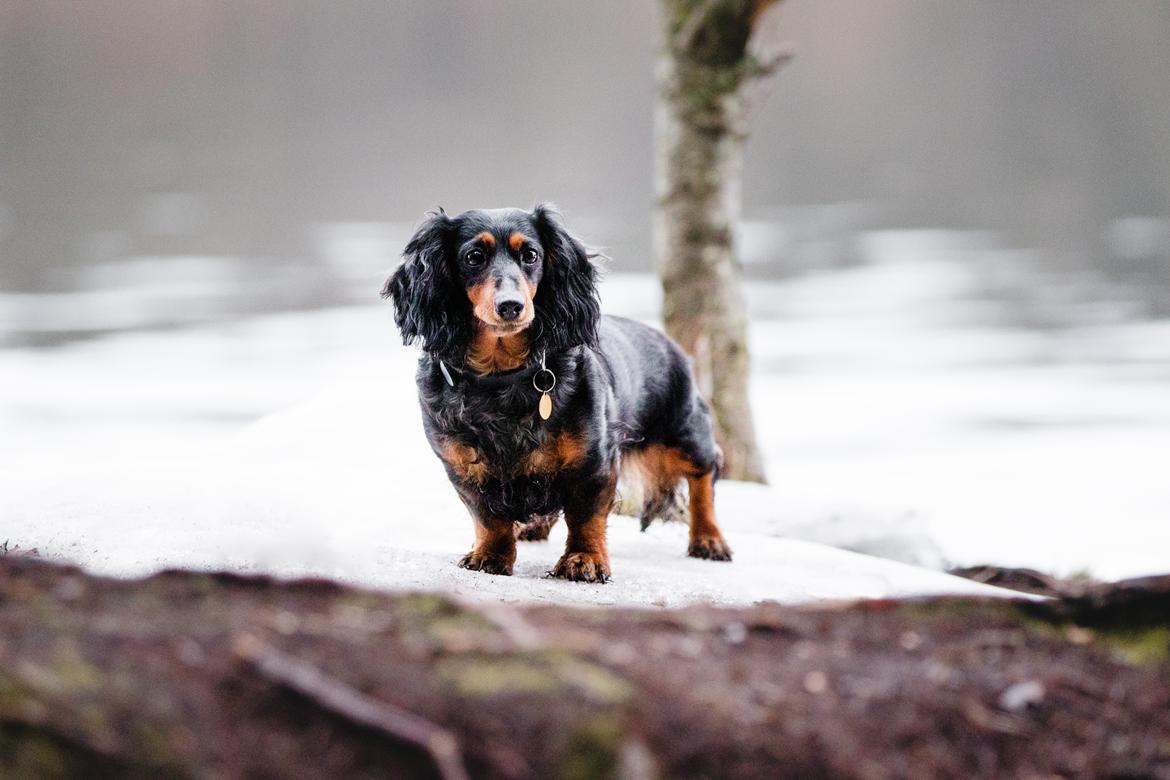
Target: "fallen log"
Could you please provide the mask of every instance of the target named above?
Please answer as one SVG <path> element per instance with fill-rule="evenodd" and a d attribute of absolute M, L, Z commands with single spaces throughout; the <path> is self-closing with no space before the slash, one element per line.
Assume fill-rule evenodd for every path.
<path fill-rule="evenodd" d="M 328 582 L 172 571 L 137 581 L 109 580 L 24 557 L 0 558 L 0 776 L 7 777 L 566 777 L 895 777 L 1112 776 L 1170 777 L 1170 578 L 1147 579 L 1041 602 L 951 598 L 871 602 L 798 608 L 765 604 L 746 609 L 695 608 L 661 611 L 461 604 L 436 595 L 373 593 Z"/>

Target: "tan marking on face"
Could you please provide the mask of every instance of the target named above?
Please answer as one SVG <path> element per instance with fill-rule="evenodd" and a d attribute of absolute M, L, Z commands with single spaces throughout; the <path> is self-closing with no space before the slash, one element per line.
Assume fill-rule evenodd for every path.
<path fill-rule="evenodd" d="M 526 242 L 526 237 L 522 234 L 518 232 L 513 232 L 510 236 L 508 241 L 510 249 L 514 252 L 519 252 Z"/>
<path fill-rule="evenodd" d="M 566 432 L 562 432 L 555 437 L 549 439 L 527 456 L 522 465 L 522 473 L 530 475 L 556 473 L 563 471 L 579 462 L 585 455 L 585 443 L 579 436 Z"/>
<path fill-rule="evenodd" d="M 537 286 L 525 275 L 523 289 L 525 293 L 524 307 L 521 313 L 519 320 L 525 324 L 525 327 L 535 319 L 535 306 L 534 302 Z"/>
<path fill-rule="evenodd" d="M 496 313 L 495 300 L 495 293 L 496 287 L 493 279 L 489 278 L 477 284 L 467 288 L 467 294 L 473 305 L 473 312 L 479 320 L 490 325 L 498 325 L 500 321 Z"/>
<path fill-rule="evenodd" d="M 467 354 L 467 364 L 480 375 L 511 370 L 521 367 L 526 363 L 529 355 L 528 336 L 522 332 L 510 335 L 500 336 L 487 327 L 479 327 Z"/>
<path fill-rule="evenodd" d="M 474 447 L 454 441 L 448 441 L 442 447 L 441 457 L 446 464 L 458 475 L 465 480 L 477 484 L 482 483 L 488 476 L 488 466 L 481 458 L 480 453 Z"/>
<path fill-rule="evenodd" d="M 466 290 L 473 305 L 473 313 L 478 320 L 488 326 L 496 336 L 507 336 L 516 334 L 529 326 L 535 318 L 534 298 L 536 293 L 536 286 L 525 276 L 520 287 L 524 294 L 524 305 L 519 317 L 513 321 L 504 321 L 499 318 L 496 308 L 496 281 L 490 277 Z M 495 239 L 490 232 L 485 231 L 477 236 L 477 240 L 491 247 L 495 247 Z M 516 251 L 526 241 L 521 233 L 512 233 L 509 242 Z M 490 349 L 480 349 L 481 354 L 495 351 L 494 346 Z"/>
<path fill-rule="evenodd" d="M 467 294 L 473 305 L 473 312 L 476 318 L 498 336 L 515 335 L 529 326 L 535 317 L 534 299 L 536 288 L 529 280 L 525 279 L 521 289 L 524 293 L 524 306 L 519 317 L 513 321 L 502 321 L 496 311 L 496 302 L 495 297 L 496 289 L 495 280 L 489 278 L 467 289 Z"/>

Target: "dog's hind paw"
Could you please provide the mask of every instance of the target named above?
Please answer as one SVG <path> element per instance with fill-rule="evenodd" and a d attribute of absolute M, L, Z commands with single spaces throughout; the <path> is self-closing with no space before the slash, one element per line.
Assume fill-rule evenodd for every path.
<path fill-rule="evenodd" d="M 513 561 L 499 555 L 472 550 L 460 560 L 458 565 L 463 568 L 475 571 L 479 571 L 490 574 L 509 576 L 513 573 Z"/>
<path fill-rule="evenodd" d="M 707 560 L 726 561 L 731 561 L 732 557 L 731 549 L 721 536 L 710 536 L 694 539 L 690 544 L 687 552 L 688 556 Z"/>
<path fill-rule="evenodd" d="M 554 577 L 567 579 L 573 581 L 604 583 L 610 578 L 611 572 L 608 563 L 603 556 L 596 553 L 577 552 L 564 554 L 550 573 Z"/>
<path fill-rule="evenodd" d="M 551 529 L 558 519 L 557 515 L 536 517 L 525 523 L 517 523 L 515 527 L 515 533 L 517 541 L 544 541 L 548 539 Z"/>

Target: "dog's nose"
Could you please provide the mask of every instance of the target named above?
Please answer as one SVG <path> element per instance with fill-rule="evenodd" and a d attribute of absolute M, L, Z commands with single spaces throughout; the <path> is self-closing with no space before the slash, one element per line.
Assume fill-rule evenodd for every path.
<path fill-rule="evenodd" d="M 497 302 L 497 313 L 502 320 L 509 321 L 514 320 L 519 317 L 524 308 L 523 303 L 519 301 L 506 300 Z"/>

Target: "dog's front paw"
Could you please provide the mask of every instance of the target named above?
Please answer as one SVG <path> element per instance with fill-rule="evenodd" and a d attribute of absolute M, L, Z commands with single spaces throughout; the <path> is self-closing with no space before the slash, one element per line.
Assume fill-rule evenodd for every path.
<path fill-rule="evenodd" d="M 705 536 L 693 540 L 688 547 L 688 556 L 703 559 L 721 561 L 730 561 L 732 557 L 731 549 L 721 536 Z"/>
<path fill-rule="evenodd" d="M 508 559 L 503 556 L 473 549 L 459 561 L 459 566 L 466 569 L 492 574 L 510 576 L 513 572 L 513 561 Z"/>
<path fill-rule="evenodd" d="M 582 552 L 564 553 L 551 572 L 552 576 L 573 581 L 605 583 L 611 575 L 608 563 L 602 555 L 596 553 Z"/>

